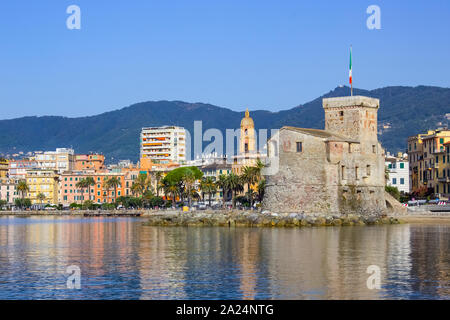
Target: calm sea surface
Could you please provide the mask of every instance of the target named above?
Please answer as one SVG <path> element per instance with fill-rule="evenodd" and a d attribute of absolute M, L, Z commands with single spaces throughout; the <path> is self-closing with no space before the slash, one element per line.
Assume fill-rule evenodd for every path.
<path fill-rule="evenodd" d="M 365 227 L 339 227 L 292 229 L 206 228 L 144 227 L 140 218 L 0 217 L 0 299 L 450 299 L 450 225 L 397 225 Z M 367 267 L 371 265 L 379 266 L 381 273 L 381 289 L 368 290 L 366 283 L 368 276 Z M 79 266 L 81 273 L 81 289 L 67 289 L 67 266 Z"/>

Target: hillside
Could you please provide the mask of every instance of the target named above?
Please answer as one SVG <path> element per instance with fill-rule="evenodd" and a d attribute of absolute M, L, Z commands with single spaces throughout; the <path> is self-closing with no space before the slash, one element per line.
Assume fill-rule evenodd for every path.
<path fill-rule="evenodd" d="M 139 160 L 139 133 L 142 126 L 176 125 L 186 127 L 192 134 L 194 120 L 202 120 L 204 131 L 209 128 L 217 128 L 225 132 L 225 129 L 238 128 L 244 113 L 208 104 L 176 101 L 156 101 L 139 103 L 117 110 L 89 117 L 72 118 L 51 116 L 37 117 L 26 117 L 8 120 L 0 120 L 0 154 L 15 153 L 19 151 L 50 150 L 60 147 L 73 147 L 78 154 L 93 151 L 105 153 L 108 162 L 123 159 Z M 450 88 L 420 86 L 416 87 L 388 87 L 372 90 L 354 89 L 354 94 L 380 98 L 379 123 L 380 139 L 384 147 L 391 152 L 406 150 L 406 140 L 408 136 L 442 125 L 447 125 L 446 113 L 450 113 Z M 272 129 L 287 125 L 314 128 L 324 128 L 322 98 L 348 95 L 349 87 L 338 87 L 326 94 L 306 104 L 287 110 L 272 112 L 260 110 L 250 111 L 257 129 L 262 128 Z"/>

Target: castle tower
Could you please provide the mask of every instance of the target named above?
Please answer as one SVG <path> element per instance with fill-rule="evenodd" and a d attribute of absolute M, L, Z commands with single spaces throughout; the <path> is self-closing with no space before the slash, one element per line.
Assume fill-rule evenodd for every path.
<path fill-rule="evenodd" d="M 245 112 L 245 117 L 241 120 L 240 133 L 240 137 L 239 150 L 240 154 L 256 153 L 255 138 L 255 131 L 253 119 L 249 115 L 248 108 Z"/>
<path fill-rule="evenodd" d="M 363 152 L 368 153 L 372 153 L 378 142 L 377 135 L 377 113 L 379 106 L 379 99 L 361 96 L 349 96 L 345 97 L 327 98 L 323 99 L 323 106 L 325 113 L 325 130 L 337 134 L 362 142 Z"/>

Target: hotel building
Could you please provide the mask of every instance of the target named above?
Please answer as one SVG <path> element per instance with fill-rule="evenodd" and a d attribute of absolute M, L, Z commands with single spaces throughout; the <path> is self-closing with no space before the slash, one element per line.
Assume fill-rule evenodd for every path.
<path fill-rule="evenodd" d="M 175 126 L 165 126 L 163 127 L 150 127 L 142 128 L 140 139 L 140 154 L 141 162 L 149 159 L 155 163 L 168 163 L 172 162 L 179 163 L 186 161 L 186 131 L 184 128 Z"/>

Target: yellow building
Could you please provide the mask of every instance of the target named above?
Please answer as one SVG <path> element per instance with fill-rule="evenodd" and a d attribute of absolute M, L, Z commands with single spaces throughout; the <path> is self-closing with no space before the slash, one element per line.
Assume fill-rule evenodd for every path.
<path fill-rule="evenodd" d="M 7 159 L 1 158 L 0 159 L 0 178 L 6 178 L 8 175 L 8 169 L 9 161 Z"/>
<path fill-rule="evenodd" d="M 444 172 L 447 168 L 446 143 L 450 142 L 450 130 L 445 129 L 429 130 L 426 134 L 420 134 L 416 136 L 409 137 L 408 142 L 408 146 L 410 173 L 410 190 L 413 192 L 421 188 L 425 187 L 432 190 L 437 195 L 448 193 L 447 188 L 444 192 L 444 176 L 446 180 L 446 172 Z"/>
<path fill-rule="evenodd" d="M 26 179 L 27 184 L 29 188 L 27 196 L 31 200 L 32 204 L 38 204 L 42 203 L 47 204 L 58 204 L 58 183 L 59 177 L 55 170 L 41 169 L 33 169 L 31 170 L 27 170 Z M 45 197 L 45 200 L 38 199 L 38 195 L 42 193 Z"/>

